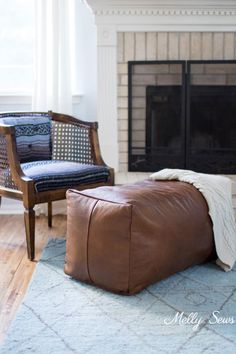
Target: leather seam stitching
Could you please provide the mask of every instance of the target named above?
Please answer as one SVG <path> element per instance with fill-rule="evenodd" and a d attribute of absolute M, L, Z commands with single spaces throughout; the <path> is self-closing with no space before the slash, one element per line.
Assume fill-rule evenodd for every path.
<path fill-rule="evenodd" d="M 83 193 L 79 191 L 69 189 L 68 191 L 71 193 L 73 193 L 84 196 L 88 198 L 95 199 L 93 200 L 99 201 L 99 200 L 110 203 L 120 205 L 132 205 L 128 202 L 116 202 L 108 199 L 104 199 L 99 196 L 100 197 L 98 197 L 84 193 Z"/>
<path fill-rule="evenodd" d="M 131 209 L 129 210 L 131 210 L 130 215 L 131 213 L 130 218 L 130 227 L 129 244 L 129 264 L 128 281 L 128 294 L 130 291 L 130 279 L 131 275 L 130 277 L 131 263 L 131 242 L 132 228 L 133 210 L 133 206 L 134 205 L 130 204 Z"/>
<path fill-rule="evenodd" d="M 86 261 L 87 267 L 87 272 L 89 280 L 92 283 L 94 283 L 92 279 L 91 278 L 90 272 L 89 269 L 89 264 L 88 260 L 89 256 L 88 248 L 89 238 L 91 222 L 92 216 L 95 208 L 99 200 L 97 200 L 94 204 L 91 211 L 89 219 L 88 229 L 87 234 L 86 251 L 87 255 L 86 253 L 87 263 Z"/>

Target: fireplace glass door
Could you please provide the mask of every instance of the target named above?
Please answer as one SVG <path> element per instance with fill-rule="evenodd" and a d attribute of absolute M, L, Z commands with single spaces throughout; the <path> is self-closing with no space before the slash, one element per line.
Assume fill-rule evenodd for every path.
<path fill-rule="evenodd" d="M 187 168 L 201 172 L 214 173 L 236 173 L 236 62 L 196 62 L 188 62 L 187 97 L 187 119 L 186 123 L 187 129 L 186 164 Z"/>
<path fill-rule="evenodd" d="M 155 171 L 165 168 L 178 168 L 191 169 L 199 172 L 232 174 L 236 173 L 236 61 L 156 61 L 154 62 L 129 62 L 129 171 Z"/>
<path fill-rule="evenodd" d="M 185 164 L 185 112 L 184 99 L 185 91 L 184 87 L 185 75 L 185 62 L 180 62 L 171 61 L 167 62 L 133 62 L 129 64 L 129 171 L 152 171 L 166 167 L 167 165 L 173 168 L 184 168 Z"/>

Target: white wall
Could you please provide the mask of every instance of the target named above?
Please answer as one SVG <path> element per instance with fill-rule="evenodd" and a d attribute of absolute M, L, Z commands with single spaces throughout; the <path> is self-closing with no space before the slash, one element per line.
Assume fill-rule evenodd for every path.
<path fill-rule="evenodd" d="M 97 81 L 97 72 L 96 65 L 97 61 L 96 38 L 96 28 L 94 22 L 94 17 L 86 4 L 81 0 L 76 2 L 76 11 L 78 15 L 77 18 L 76 28 L 77 48 L 76 69 L 78 77 L 78 91 L 82 96 L 80 105 L 77 108 L 76 112 L 80 117 L 82 119 L 91 121 L 96 120 L 97 113 L 96 110 Z"/>

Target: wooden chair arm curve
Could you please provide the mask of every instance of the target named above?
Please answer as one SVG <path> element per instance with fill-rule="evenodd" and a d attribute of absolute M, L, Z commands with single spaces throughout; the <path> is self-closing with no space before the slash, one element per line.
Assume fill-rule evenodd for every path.
<path fill-rule="evenodd" d="M 9 135 L 10 133 L 10 135 L 15 133 L 15 127 L 10 125 L 2 124 L 0 124 L 0 134 L 5 135 Z"/>
<path fill-rule="evenodd" d="M 53 118 L 51 119 L 62 123 L 76 124 L 89 127 L 92 128 L 96 128 L 98 127 L 98 123 L 96 122 L 91 122 L 82 120 L 77 117 L 68 115 L 66 114 L 62 114 L 50 111 L 47 113 Z"/>

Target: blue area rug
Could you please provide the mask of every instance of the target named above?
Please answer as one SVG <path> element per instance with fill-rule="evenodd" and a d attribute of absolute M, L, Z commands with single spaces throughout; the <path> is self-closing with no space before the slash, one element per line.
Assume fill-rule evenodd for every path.
<path fill-rule="evenodd" d="M 12 326 L 8 336 L 0 351 L 5 354 L 65 354 L 69 353 L 114 354 L 127 353 L 131 354 L 172 353 L 198 354 L 203 353 L 216 353 L 231 354 L 236 353 L 236 269 L 226 274 L 213 264 L 209 264 L 194 267 L 151 286 L 139 294 L 129 297 L 112 294 L 88 285 L 83 284 L 73 280 L 64 274 L 63 269 L 65 249 L 65 241 L 61 239 L 52 239 L 48 244 L 36 269 L 27 294 Z"/>

